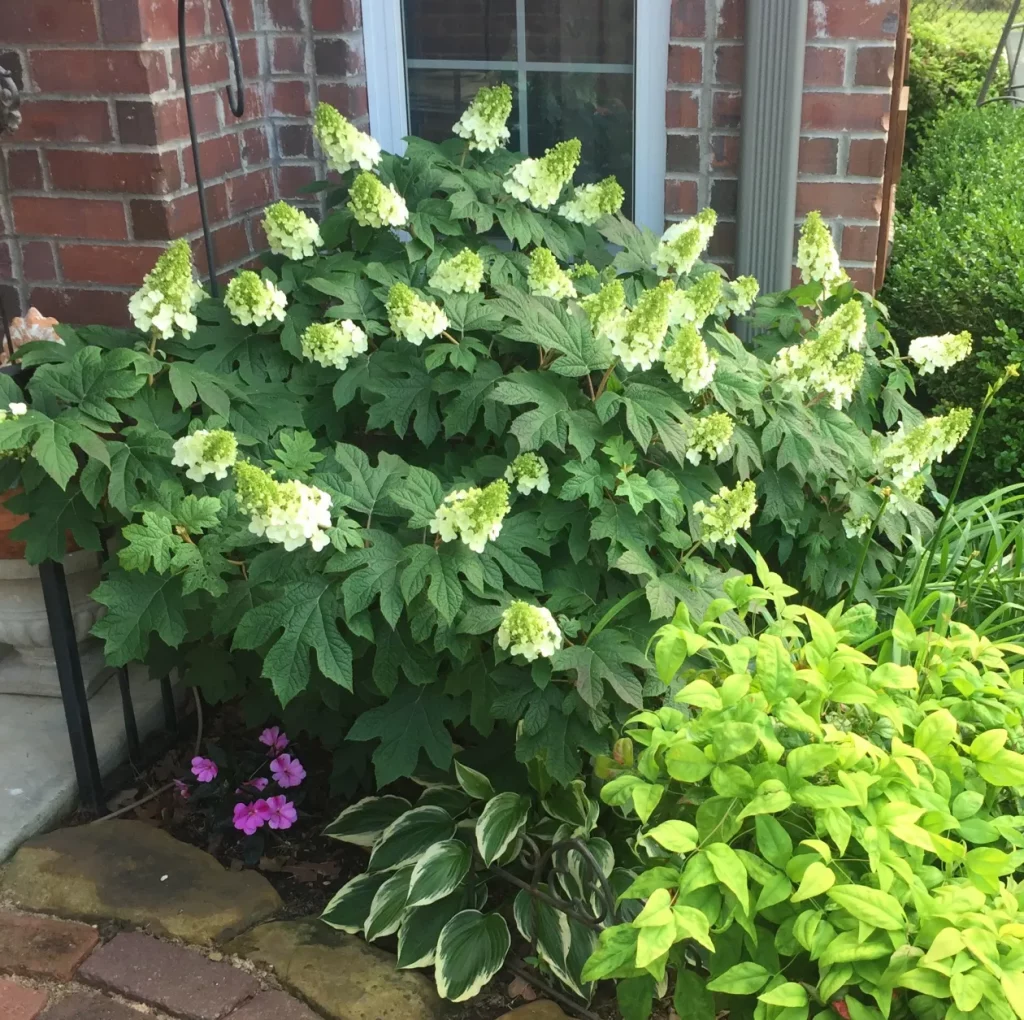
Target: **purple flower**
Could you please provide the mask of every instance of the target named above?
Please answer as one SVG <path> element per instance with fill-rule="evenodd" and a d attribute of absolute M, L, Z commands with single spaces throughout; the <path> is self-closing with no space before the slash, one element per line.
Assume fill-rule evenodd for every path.
<path fill-rule="evenodd" d="M 271 811 L 266 800 L 261 799 L 251 804 L 237 803 L 233 810 L 233 826 L 247 835 L 253 835 L 256 830 L 264 825 L 270 815 Z"/>
<path fill-rule="evenodd" d="M 191 758 L 191 771 L 200 783 L 206 783 L 211 782 L 218 776 L 218 767 L 211 759 L 199 756 Z"/>
<path fill-rule="evenodd" d="M 264 777 L 257 777 L 247 781 L 246 785 L 254 789 L 258 792 L 263 792 L 269 784 L 269 780 Z"/>
<path fill-rule="evenodd" d="M 173 782 L 176 792 L 182 800 L 188 800 L 190 795 L 190 789 L 186 782 L 179 779 L 174 779 Z"/>
<path fill-rule="evenodd" d="M 283 794 L 266 799 L 266 804 L 270 812 L 267 822 L 270 828 L 283 830 L 291 827 L 297 820 L 297 812 L 295 806 Z"/>
<path fill-rule="evenodd" d="M 282 753 L 289 744 L 289 740 L 286 734 L 280 730 L 279 726 L 266 727 L 259 736 L 259 741 L 268 747 L 270 756 L 276 756 Z"/>
<path fill-rule="evenodd" d="M 297 787 L 306 776 L 306 772 L 297 758 L 293 758 L 287 754 L 282 754 L 271 761 L 270 768 L 274 779 L 281 788 Z"/>

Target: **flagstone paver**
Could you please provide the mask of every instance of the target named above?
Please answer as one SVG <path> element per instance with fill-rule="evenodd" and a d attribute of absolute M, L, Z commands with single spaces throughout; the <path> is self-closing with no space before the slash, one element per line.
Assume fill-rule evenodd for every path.
<path fill-rule="evenodd" d="M 29 915 L 0 911 L 0 971 L 63 981 L 71 980 L 79 965 L 98 943 L 99 935 L 95 929 L 83 924 Z"/>
<path fill-rule="evenodd" d="M 229 1020 L 320 1020 L 317 1016 L 306 1006 L 285 992 L 277 991 L 265 991 L 239 1006 L 230 1016 Z"/>
<path fill-rule="evenodd" d="M 35 1020 L 45 1005 L 48 997 L 45 991 L 19 984 L 0 978 L 0 1020 Z"/>
<path fill-rule="evenodd" d="M 142 1020 L 142 1015 L 138 1011 L 103 994 L 91 992 L 75 992 L 51 1007 L 46 1013 L 43 1020 Z"/>
<path fill-rule="evenodd" d="M 148 1004 L 189 1020 L 219 1020 L 260 990 L 258 980 L 226 962 L 214 962 L 195 950 L 171 944 L 138 932 L 120 934 L 89 957 L 77 973 L 79 980 Z"/>

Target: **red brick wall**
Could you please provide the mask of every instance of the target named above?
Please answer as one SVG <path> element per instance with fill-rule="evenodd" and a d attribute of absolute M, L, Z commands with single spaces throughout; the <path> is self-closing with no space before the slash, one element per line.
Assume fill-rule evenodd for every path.
<path fill-rule="evenodd" d="M 193 238 L 199 265 L 206 271 L 178 56 L 175 0 L 19 0 L 5 7 L 0 34 L 0 63 L 15 71 L 23 87 L 23 125 L 0 143 L 0 294 L 11 312 L 33 305 L 64 320 L 120 324 L 127 322 L 126 299 L 171 237 Z M 322 174 L 313 156 L 308 114 L 318 95 L 356 118 L 367 114 L 358 0 L 229 0 L 240 42 L 246 97 L 246 115 L 237 121 L 227 108 L 225 85 L 229 77 L 226 36 L 218 0 L 189 0 L 189 59 L 200 138 L 200 153 L 219 266 L 238 266 L 264 245 L 258 223 L 264 206 L 278 197 L 296 198 L 299 188 Z"/>
<path fill-rule="evenodd" d="M 877 239 L 899 0 L 810 0 L 797 203 L 797 217 L 819 208 L 832 227 L 844 262 L 860 287 L 871 289 Z M 711 246 L 714 259 L 728 265 L 735 251 L 735 223 L 742 103 L 744 0 L 673 0 L 667 114 L 669 128 L 666 216 L 677 220 L 709 204 L 719 213 L 720 225 Z"/>

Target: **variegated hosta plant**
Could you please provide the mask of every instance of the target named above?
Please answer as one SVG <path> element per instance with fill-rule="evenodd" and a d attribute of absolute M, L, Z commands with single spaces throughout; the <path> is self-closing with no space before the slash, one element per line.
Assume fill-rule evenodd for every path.
<path fill-rule="evenodd" d="M 672 990 L 680 1017 L 709 1020 L 721 1015 L 759 1020 L 919 1018 L 923 1020 L 1024 1017 L 1024 889 L 1013 876 L 1024 860 L 1024 826 L 1015 789 L 1024 786 L 1021 721 L 1022 674 L 1009 665 L 1024 649 L 992 643 L 949 619 L 920 631 L 902 612 L 890 632 L 878 633 L 872 610 L 864 604 L 820 614 L 785 601 L 792 592 L 759 561 L 759 586 L 749 578 L 734 578 L 698 624 L 682 606 L 656 636 L 653 652 L 661 679 L 672 688 L 675 704 L 631 718 L 616 760 L 601 760 L 602 800 L 637 824 L 634 849 L 644 866 L 622 898 L 641 908 L 632 921 L 607 928 L 582 974 L 585 980 L 616 978 L 626 1020 L 647 1016 L 653 997 Z M 748 621 L 750 634 L 738 638 L 721 623 L 730 615 Z"/>
<path fill-rule="evenodd" d="M 556 847 L 554 887 L 547 886 L 550 868 L 545 867 L 536 888 L 596 920 L 603 918 L 610 905 L 601 895 L 601 879 L 618 882 L 620 891 L 630 879 L 613 871 L 614 859 L 611 843 L 596 833 L 600 804 L 587 796 L 582 779 L 563 787 L 551 786 L 536 768 L 530 771 L 531 795 L 510 791 L 496 793 L 489 778 L 455 759 L 457 784 L 427 787 L 415 805 L 398 796 L 369 797 L 347 808 L 325 831 L 330 837 L 371 849 L 367 870 L 342 887 L 325 909 L 321 919 L 332 926 L 373 940 L 397 934 L 399 968 L 433 967 L 439 994 L 458 1002 L 472 997 L 502 968 L 513 941 L 508 921 L 513 919 L 516 941 L 532 942 L 536 933 L 537 954 L 532 963 L 583 999 L 593 990 L 580 976 L 584 965 L 597 943 L 597 931 L 513 884 L 533 884 L 532 870 L 540 855 Z M 575 847 L 556 848 L 571 839 L 588 850 L 589 860 Z M 511 900 L 510 919 L 497 910 Z"/>
<path fill-rule="evenodd" d="M 454 741 L 501 740 L 523 763 L 540 758 L 553 779 L 568 783 L 642 699 L 651 670 L 640 650 L 655 621 L 670 618 L 680 600 L 700 611 L 720 593 L 745 536 L 818 597 L 850 587 L 865 542 L 862 582 L 870 586 L 900 546 L 931 528 L 931 513 L 919 504 L 932 462 L 953 451 L 970 422 L 969 410 L 922 422 L 905 400 L 913 375 L 893 349 L 873 301 L 853 290 L 820 217 L 809 217 L 797 254 L 803 285 L 760 301 L 756 344 L 745 345 L 729 328 L 734 316 L 751 312 L 758 285 L 700 261 L 715 227 L 711 209 L 656 236 L 623 218 L 620 185 L 576 181 L 580 144 L 571 139 L 530 160 L 502 149 L 511 97 L 504 86 L 482 92 L 443 145 L 410 138 L 404 156 L 390 155 L 326 104 L 316 112 L 315 134 L 337 179 L 322 183 L 327 213 L 318 220 L 281 201 L 267 209 L 265 268 L 240 272 L 215 302 L 195 283 L 188 243 L 174 242 L 129 302 L 136 329 L 63 329 L 65 344 L 29 344 L 19 355 L 34 371 L 25 400 L 9 378 L 0 375 L 1 402 L 17 406 L 0 423 L 3 481 L 24 488 L 9 506 L 30 516 L 18 531 L 32 560 L 63 556 L 68 531 L 85 548 L 98 548 L 101 528 L 120 532 L 118 557 L 95 596 L 108 610 L 96 628 L 111 664 L 145 660 L 159 676 L 176 667 L 215 700 L 246 694 L 258 719 L 275 714 L 279 700 L 288 729 L 313 731 L 340 748 L 339 775 L 372 751 L 378 786 L 412 774 L 421 763 L 448 769 Z M 926 370 L 945 369 L 964 356 L 970 342 L 957 336 L 920 343 L 913 357 Z"/>

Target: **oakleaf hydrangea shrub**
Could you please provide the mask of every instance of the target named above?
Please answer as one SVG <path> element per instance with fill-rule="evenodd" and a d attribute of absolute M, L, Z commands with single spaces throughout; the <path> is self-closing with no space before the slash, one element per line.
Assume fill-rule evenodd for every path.
<path fill-rule="evenodd" d="M 64 329 L 66 344 L 25 346 L 22 362 L 34 368 L 25 413 L 0 422 L 0 451 L 29 451 L 4 463 L 5 480 L 25 489 L 10 505 L 30 515 L 19 531 L 31 560 L 62 556 L 68 531 L 83 548 L 98 548 L 101 531 L 117 532 L 116 554 L 96 597 L 108 610 L 95 629 L 112 664 L 144 660 L 158 676 L 176 668 L 215 702 L 243 694 L 254 720 L 282 711 L 289 731 L 311 731 L 339 748 L 337 783 L 352 781 L 369 752 L 380 787 L 423 768 L 449 769 L 455 747 L 486 741 L 566 784 L 657 684 L 642 642 L 681 602 L 698 615 L 717 598 L 754 545 L 814 602 L 846 593 L 866 542 L 861 588 L 866 592 L 910 541 L 923 541 L 933 523 L 926 501 L 932 463 L 951 452 L 970 423 L 967 409 L 925 423 L 908 402 L 914 376 L 893 351 L 877 307 L 844 277 L 827 227 L 811 216 L 797 253 L 803 281 L 795 290 L 758 299 L 755 279 L 730 280 L 702 258 L 716 226 L 713 210 L 674 224 L 660 237 L 625 220 L 616 181 L 576 182 L 581 143 L 570 138 L 529 159 L 504 150 L 507 95 L 499 88 L 478 98 L 446 144 L 410 139 L 405 156 L 388 155 L 330 106 L 316 110 L 315 133 L 338 177 L 321 185 L 326 211 L 320 222 L 282 201 L 267 209 L 264 224 L 271 248 L 261 271 L 242 271 L 217 301 L 201 292 L 184 241 L 170 246 L 130 304 L 136 329 Z M 961 342 L 923 345 L 921 362 L 939 372 L 960 358 Z M 733 316 L 750 314 L 758 330 L 750 345 L 729 330 Z M 23 401 L 10 380 L 0 379 L 3 401 Z"/>
<path fill-rule="evenodd" d="M 940 612 L 936 627 L 918 626 L 900 610 L 891 631 L 881 635 L 869 605 L 837 606 L 824 615 L 787 601 L 793 590 L 759 558 L 758 579 L 734 577 L 726 583 L 727 593 L 697 617 L 682 604 L 652 642 L 659 676 L 673 695 L 666 705 L 631 717 L 614 755 L 597 759 L 601 800 L 633 827 L 633 859 L 615 861 L 634 875 L 619 897 L 626 916 L 601 932 L 598 947 L 580 973 L 583 982 L 617 978 L 619 1003 L 627 1020 L 645 1019 L 654 999 L 672 994 L 678 1015 L 707 1020 L 723 1015 L 770 1020 L 828 1018 L 1024 1018 L 1024 912 L 1016 874 L 1024 857 L 1024 822 L 1015 790 L 1024 784 L 1021 713 L 1024 700 L 1018 646 L 992 643 Z M 721 622 L 732 614 L 749 624 L 744 637 Z"/>

